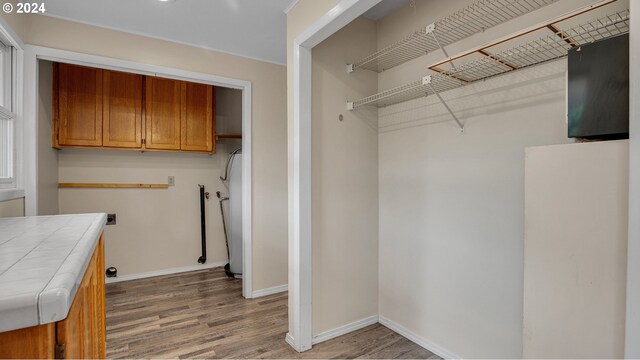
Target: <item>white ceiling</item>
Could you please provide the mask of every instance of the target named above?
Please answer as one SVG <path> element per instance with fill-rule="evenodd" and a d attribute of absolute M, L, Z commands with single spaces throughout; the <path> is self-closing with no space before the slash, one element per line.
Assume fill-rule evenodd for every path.
<path fill-rule="evenodd" d="M 211 49 L 280 64 L 286 64 L 286 17 L 284 11 L 292 0 L 176 0 L 165 2 L 153 0 L 42 0 L 45 4 L 47 15 L 90 24 Z"/>
<path fill-rule="evenodd" d="M 411 0 L 383 0 L 372 8 L 365 12 L 362 16 L 368 19 L 376 21 L 380 20 L 385 17 L 393 13 L 403 7 L 410 6 Z"/>

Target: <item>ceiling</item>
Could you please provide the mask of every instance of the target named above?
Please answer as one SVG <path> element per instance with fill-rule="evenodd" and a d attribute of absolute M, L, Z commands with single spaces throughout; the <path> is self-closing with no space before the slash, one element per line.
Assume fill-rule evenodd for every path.
<path fill-rule="evenodd" d="M 286 64 L 286 16 L 284 11 L 292 0 L 173 0 L 165 2 L 157 0 L 43 0 L 46 8 L 46 15 L 171 41 L 192 45 L 280 64 Z"/>
<path fill-rule="evenodd" d="M 393 13 L 401 8 L 410 4 L 412 0 L 383 0 L 372 8 L 365 12 L 362 16 L 368 19 L 376 21 L 380 20 L 385 17 Z"/>

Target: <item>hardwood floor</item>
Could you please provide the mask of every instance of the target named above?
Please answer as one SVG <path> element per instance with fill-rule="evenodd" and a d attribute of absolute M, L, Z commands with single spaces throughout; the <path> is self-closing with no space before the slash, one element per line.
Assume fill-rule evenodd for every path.
<path fill-rule="evenodd" d="M 112 358 L 330 358 L 438 358 L 430 352 L 381 325 L 377 324 L 314 346 L 312 350 L 301 354 L 292 350 L 284 340 L 287 329 L 287 294 L 283 293 L 246 301 L 241 296 L 241 281 L 227 279 L 222 268 L 180 274 L 109 284 L 106 291 L 107 303 L 107 357 Z"/>

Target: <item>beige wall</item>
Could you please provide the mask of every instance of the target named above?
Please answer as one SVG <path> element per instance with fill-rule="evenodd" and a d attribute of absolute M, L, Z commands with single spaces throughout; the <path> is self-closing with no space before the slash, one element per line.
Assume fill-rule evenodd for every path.
<path fill-rule="evenodd" d="M 344 66 L 376 50 L 375 22 L 364 19 L 358 19 L 313 48 L 312 79 L 313 83 L 312 98 L 312 175 L 313 327 L 314 335 L 378 314 L 378 280 L 377 276 L 378 258 L 378 167 L 377 110 L 351 112 L 345 111 L 345 98 L 362 97 L 377 90 L 377 74 L 369 72 L 348 75 Z M 338 120 L 341 113 L 344 117 L 343 121 Z"/>
<path fill-rule="evenodd" d="M 636 66 L 631 66 L 629 75 L 630 85 L 630 143 L 629 147 L 630 159 L 629 219 L 627 278 L 627 301 L 625 343 L 625 358 L 640 358 L 640 335 L 640 176 L 640 69 Z M 640 22 L 633 20 L 630 25 L 630 64 L 636 64 L 640 62 Z M 636 18 L 640 17 L 640 3 L 635 1 L 630 4 L 630 17 Z"/>
<path fill-rule="evenodd" d="M 203 49 L 44 16 L 33 15 L 28 18 L 23 39 L 25 43 L 149 64 L 252 81 L 252 112 L 253 238 L 253 289 L 257 290 L 285 284 L 287 280 L 287 235 L 286 118 L 286 67 Z M 177 187 L 161 193 L 147 192 L 126 197 L 123 192 L 109 197 L 97 191 L 79 191 L 65 190 L 60 192 L 60 212 L 106 210 L 110 208 L 120 210 L 118 221 L 134 221 L 126 234 L 116 235 L 115 226 L 106 246 L 114 250 L 120 247 L 117 253 L 111 252 L 110 259 L 121 256 L 123 273 L 158 270 L 172 267 L 194 265 L 198 254 L 174 246 L 185 241 L 199 241 L 188 234 L 189 240 L 181 238 L 176 229 L 192 228 L 189 204 L 174 205 L 169 201 L 179 194 L 181 200 L 194 202 L 197 207 L 197 195 L 192 196 L 190 192 L 197 182 L 204 182 L 212 190 L 218 187 L 219 158 L 205 155 L 120 153 L 108 151 L 64 151 L 60 157 L 60 179 L 66 181 L 82 181 L 86 179 L 120 181 L 126 179 L 165 181 L 167 175 L 176 175 Z M 217 201 L 209 200 L 211 241 L 221 239 L 222 233 L 216 231 L 216 220 L 212 217 L 220 211 L 211 206 Z M 137 210 L 150 193 L 156 196 L 147 203 L 154 206 L 145 216 L 128 214 Z M 223 251 L 213 246 L 209 257 L 215 259 Z M 103 164 L 113 171 L 107 173 L 99 170 Z M 172 229 L 163 233 L 155 231 L 156 227 Z M 194 170 L 189 175 L 180 171 L 187 168 Z M 145 252 L 152 243 L 151 255 Z M 184 209 L 184 213 L 175 212 L 175 208 Z M 133 166 L 140 170 L 129 170 Z"/>
<path fill-rule="evenodd" d="M 37 91 L 38 97 L 37 103 L 38 105 L 38 151 L 37 212 L 38 215 L 53 215 L 58 214 L 59 210 L 58 169 L 58 151 L 51 147 L 52 135 L 52 103 L 53 71 L 52 62 L 42 60 L 38 62 L 38 75 L 39 87 Z"/>
<path fill-rule="evenodd" d="M 446 109 L 433 96 L 379 110 L 380 212 L 380 315 L 406 328 L 424 340 L 455 356 L 466 358 L 519 358 L 522 353 L 524 194 L 524 148 L 534 145 L 567 143 L 565 89 L 566 61 L 562 60 L 491 79 L 441 94 L 466 126 L 463 137 Z M 442 1 L 417 0 L 414 8 L 406 7 L 378 23 L 379 46 L 384 46 L 439 18 L 474 2 L 470 0 Z M 474 47 L 567 12 L 591 2 L 568 0 L 559 2 L 466 39 L 447 48 L 450 55 Z M 425 74 L 427 66 L 443 58 L 440 50 L 379 74 L 379 89 L 384 90 L 418 79 Z"/>
<path fill-rule="evenodd" d="M 217 87 L 215 89 L 216 113 L 216 134 L 242 133 L 242 91 L 236 89 Z"/>
<path fill-rule="evenodd" d="M 15 199 L 6 201 L 0 201 L 0 218 L 9 217 L 19 217 L 24 216 L 24 198 Z"/>
<path fill-rule="evenodd" d="M 4 11 L 0 12 L 0 16 L 6 23 L 15 33 L 19 37 L 24 40 L 26 21 L 27 16 L 23 14 L 17 14 L 15 11 L 16 7 L 15 5 L 19 0 L 9 0 L 2 3 L 9 3 L 13 4 L 14 11 L 10 13 L 5 13 Z"/>
<path fill-rule="evenodd" d="M 525 185 L 524 312 L 523 353 L 525 358 L 624 358 L 624 344 L 629 174 L 629 149 L 627 140 L 527 148 L 526 152 Z"/>
<path fill-rule="evenodd" d="M 517 358 L 521 356 L 523 267 L 524 199 L 524 148 L 536 144 L 554 144 L 566 142 L 564 90 L 566 61 L 560 61 L 445 93 L 451 106 L 466 123 L 464 136 L 437 99 L 429 98 L 380 110 L 379 164 L 380 168 L 380 316 L 395 322 L 455 357 L 470 358 Z"/>
<path fill-rule="evenodd" d="M 222 175 L 226 159 L 226 147 L 222 146 L 217 155 L 171 153 L 65 149 L 60 152 L 60 182 L 167 183 L 167 176 L 175 176 L 176 186 L 165 189 L 60 189 L 60 213 L 104 212 L 117 214 L 117 225 L 105 227 L 105 266 L 117 266 L 119 275 L 124 275 L 194 265 L 201 252 L 199 193 L 198 184 L 204 184 L 211 197 L 206 203 L 207 249 L 209 263 L 226 262 L 227 258 L 218 201 L 215 195 L 215 191 L 228 192 L 217 178 Z"/>

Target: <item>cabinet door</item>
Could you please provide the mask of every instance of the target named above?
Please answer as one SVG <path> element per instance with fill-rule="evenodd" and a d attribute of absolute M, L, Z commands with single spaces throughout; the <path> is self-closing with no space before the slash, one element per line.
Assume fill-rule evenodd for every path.
<path fill-rule="evenodd" d="M 146 77 L 146 119 L 145 123 L 146 131 L 145 147 L 151 149 L 180 150 L 180 137 L 182 106 L 182 81 L 152 77 Z"/>
<path fill-rule="evenodd" d="M 103 250 L 104 243 L 101 237 L 88 266 L 66 318 L 56 324 L 57 345 L 64 347 L 64 358 L 106 358 L 105 303 L 105 298 L 103 267 L 104 267 Z"/>
<path fill-rule="evenodd" d="M 209 85 L 185 82 L 183 82 L 183 104 L 181 134 L 181 149 L 195 151 L 214 151 L 213 137 L 214 110 L 213 87 Z"/>
<path fill-rule="evenodd" d="M 83 280 L 77 291 L 73 302 L 65 319 L 57 323 L 57 343 L 64 348 L 64 358 L 78 359 L 87 357 L 87 351 L 85 343 L 86 334 L 89 330 L 87 322 L 87 310 L 85 306 L 87 293 L 85 284 Z"/>
<path fill-rule="evenodd" d="M 58 117 L 58 128 L 59 136 L 58 141 L 60 145 L 83 146 L 102 146 L 102 76 L 103 70 L 92 68 L 66 64 L 58 64 Z"/>
<path fill-rule="evenodd" d="M 40 325 L 11 331 L 5 332 L 0 332 L 0 359 L 50 359 L 55 357 L 55 344 L 56 338 L 55 323 Z"/>
<path fill-rule="evenodd" d="M 108 147 L 133 148 L 141 148 L 142 141 L 142 75 L 104 70 L 103 71 L 103 146 Z"/>

